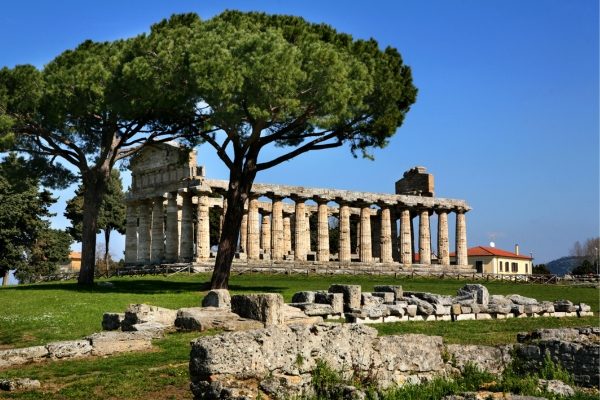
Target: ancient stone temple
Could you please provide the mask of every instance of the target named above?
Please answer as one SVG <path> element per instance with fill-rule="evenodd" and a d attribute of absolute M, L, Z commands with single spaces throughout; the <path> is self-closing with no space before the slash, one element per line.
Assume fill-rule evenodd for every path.
<path fill-rule="evenodd" d="M 439 198 L 434 196 L 434 178 L 422 167 L 416 167 L 404 173 L 395 186 L 395 194 L 387 194 L 257 183 L 253 185 L 251 197 L 246 205 L 235 263 L 271 265 L 292 264 L 326 265 L 336 268 L 377 265 L 390 269 L 401 269 L 423 267 L 447 270 L 467 270 L 467 235 L 465 214 L 471 209 L 464 200 Z M 227 180 L 207 179 L 203 167 L 197 166 L 195 154 L 170 142 L 147 148 L 131 160 L 132 184 L 127 199 L 127 217 L 125 262 L 129 265 L 191 263 L 210 266 L 215 255 L 215 248 L 211 249 L 211 213 L 218 212 L 222 216 L 227 206 L 223 198 L 228 186 Z M 449 236 L 449 219 L 453 214 L 455 218 L 455 244 L 451 250 Z M 437 248 L 432 247 L 431 220 L 437 216 Z M 450 250 L 456 251 L 456 261 L 451 265 Z M 330 237 L 332 231 L 338 238 L 332 247 Z M 221 228 L 213 223 L 213 230 Z"/>

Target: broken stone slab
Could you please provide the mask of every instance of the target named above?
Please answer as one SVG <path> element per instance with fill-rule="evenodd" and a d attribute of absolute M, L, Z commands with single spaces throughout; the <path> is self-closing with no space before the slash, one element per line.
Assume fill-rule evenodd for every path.
<path fill-rule="evenodd" d="M 510 313 L 512 309 L 512 305 L 511 304 L 503 303 L 491 303 L 491 302 L 484 308 L 483 306 L 481 309 L 482 312 L 484 312 L 496 314 L 506 314 Z"/>
<path fill-rule="evenodd" d="M 65 341 L 53 342 L 46 345 L 46 347 L 48 350 L 48 354 L 49 358 L 57 359 L 68 358 L 73 358 L 84 357 L 90 355 L 92 351 L 92 346 L 88 340 L 73 340 L 69 341 Z"/>
<path fill-rule="evenodd" d="M 394 297 L 396 301 L 404 296 L 402 286 L 398 285 L 376 285 L 378 286 L 374 286 L 374 292 L 387 292 L 394 293 Z"/>
<path fill-rule="evenodd" d="M 517 304 L 513 304 L 511 307 L 511 312 L 515 314 L 523 314 L 524 312 L 524 305 Z"/>
<path fill-rule="evenodd" d="M 105 356 L 117 353 L 150 350 L 152 347 L 152 336 L 143 331 L 137 332 L 126 332 L 109 331 L 105 332 L 96 333 L 86 337 L 92 347 L 91 354 L 97 356 Z"/>
<path fill-rule="evenodd" d="M 315 292 L 315 297 L 314 302 L 321 304 L 327 304 L 331 305 L 333 309 L 335 314 L 340 314 L 344 312 L 344 308 L 343 293 Z"/>
<path fill-rule="evenodd" d="M 121 328 L 121 324 L 124 318 L 125 314 L 123 313 L 112 313 L 108 312 L 103 314 L 102 325 L 103 330 L 110 331 L 117 330 Z"/>
<path fill-rule="evenodd" d="M 523 296 L 515 294 L 513 294 L 506 297 L 514 303 L 514 304 L 521 305 L 536 305 L 539 303 L 536 299 Z"/>
<path fill-rule="evenodd" d="M 401 317 L 405 315 L 406 313 L 406 308 L 398 305 L 386 305 L 387 308 L 389 312 L 389 315 L 394 316 Z"/>
<path fill-rule="evenodd" d="M 539 379 L 538 384 L 539 388 L 560 397 L 570 397 L 575 395 L 575 390 L 570 386 L 563 382 L 559 380 L 547 380 Z"/>
<path fill-rule="evenodd" d="M 440 304 L 433 304 L 434 309 L 434 313 L 436 316 L 449 315 L 451 312 L 451 306 L 448 306 Z"/>
<path fill-rule="evenodd" d="M 323 322 L 323 318 L 319 316 L 307 316 L 303 311 L 298 308 L 293 307 L 288 305 L 289 304 L 284 304 L 283 311 L 286 325 L 302 324 L 307 325 L 315 324 Z M 257 321 L 249 320 L 257 323 L 261 323 Z"/>
<path fill-rule="evenodd" d="M 301 310 L 308 316 L 327 316 L 335 314 L 334 310 L 332 306 L 328 304 L 310 303 L 290 303 L 289 306 L 297 308 Z"/>
<path fill-rule="evenodd" d="M 472 313 L 462 313 L 464 314 L 455 315 L 454 318 L 455 321 L 474 320 L 476 319 L 476 314 Z"/>
<path fill-rule="evenodd" d="M 133 325 L 146 323 L 149 322 L 153 322 L 161 324 L 167 327 L 174 326 L 174 323 L 177 316 L 177 310 L 175 310 L 144 304 L 130 304 L 125 312 L 125 316 L 121 324 L 121 329 L 124 331 L 133 331 Z"/>
<path fill-rule="evenodd" d="M 573 312 L 577 311 L 577 308 L 571 301 L 567 300 L 559 300 L 554 302 L 554 305 L 555 311 L 564 312 Z"/>
<path fill-rule="evenodd" d="M 469 306 L 461 305 L 461 314 L 468 314 L 473 313 L 473 311 L 472 306 Z"/>
<path fill-rule="evenodd" d="M 453 303 L 455 303 L 466 306 L 470 306 L 476 303 L 476 299 L 475 298 L 473 293 L 469 294 L 453 297 Z"/>
<path fill-rule="evenodd" d="M 523 306 L 524 308 L 524 312 L 527 314 L 536 314 L 540 312 L 541 310 L 540 306 L 537 304 L 528 304 Z"/>
<path fill-rule="evenodd" d="M 152 337 L 157 339 L 163 337 L 166 331 L 174 328 L 174 326 L 168 327 L 160 323 L 156 322 L 145 322 L 141 323 L 132 325 L 128 331 L 143 332 Z"/>
<path fill-rule="evenodd" d="M 384 299 L 380 297 L 374 296 L 370 293 L 369 292 L 365 292 L 361 294 L 361 303 L 362 307 L 366 307 L 370 306 L 381 305 L 384 303 Z"/>
<path fill-rule="evenodd" d="M 230 309 L 241 317 L 261 321 L 266 327 L 270 326 L 283 324 L 285 320 L 283 309 L 284 302 L 281 294 L 269 293 L 259 294 L 236 295 L 232 296 L 231 302 L 232 308 Z"/>
<path fill-rule="evenodd" d="M 375 318 L 381 318 L 390 315 L 390 310 L 388 309 L 388 305 L 382 304 L 374 304 L 367 306 L 363 307 L 358 315 L 362 317 Z"/>
<path fill-rule="evenodd" d="M 179 309 L 177 315 L 175 322 L 177 329 L 183 331 L 204 331 L 210 329 L 223 329 L 228 331 L 256 329 L 265 327 L 260 321 L 243 318 L 226 308 L 214 307 L 193 307 Z"/>
<path fill-rule="evenodd" d="M 489 304 L 499 305 L 511 307 L 513 303 L 511 300 L 502 295 L 491 295 L 490 298 Z"/>
<path fill-rule="evenodd" d="M 410 317 L 415 317 L 417 314 L 417 309 L 418 309 L 417 305 L 411 304 L 410 304 L 406 306 L 406 314 Z"/>
<path fill-rule="evenodd" d="M 486 305 L 489 303 L 489 293 L 486 287 L 480 284 L 467 284 L 458 290 L 457 296 L 461 296 L 470 294 L 474 294 L 474 297 L 477 303 L 477 304 Z"/>
<path fill-rule="evenodd" d="M 453 365 L 463 372 L 468 365 L 473 365 L 484 371 L 494 374 L 501 374 L 512 360 L 511 351 L 511 346 L 497 347 L 493 346 L 471 345 L 464 345 L 448 344 L 446 348 L 453 361 Z"/>
<path fill-rule="evenodd" d="M 27 378 L 16 378 L 14 379 L 10 379 L 0 380 L 0 390 L 7 391 L 19 391 L 36 390 L 41 388 L 40 380 L 35 380 Z"/>
<path fill-rule="evenodd" d="M 213 289 L 208 292 L 202 301 L 202 307 L 211 307 L 231 309 L 231 297 L 229 291 L 226 289 Z"/>
<path fill-rule="evenodd" d="M 434 313 L 434 309 L 433 305 L 425 301 L 420 299 L 413 296 L 411 297 L 406 298 L 409 304 L 418 306 L 417 307 L 417 314 L 426 315 L 430 315 Z"/>
<path fill-rule="evenodd" d="M 540 312 L 549 313 L 553 313 L 555 312 L 554 303 L 550 301 L 542 301 L 539 305 L 540 309 Z"/>
<path fill-rule="evenodd" d="M 292 297 L 292 303 L 314 303 L 315 301 L 315 291 L 303 291 L 295 293 Z"/>
<path fill-rule="evenodd" d="M 405 296 L 408 297 L 414 296 L 431 304 L 437 304 L 446 306 L 450 306 L 454 300 L 452 296 L 439 295 L 431 293 L 425 292 L 415 292 L 411 291 L 409 292 L 405 292 Z"/>
<path fill-rule="evenodd" d="M 328 292 L 333 293 L 342 293 L 344 301 L 344 311 L 351 311 L 360 309 L 361 305 L 361 292 L 362 290 L 360 285 L 348 285 L 334 284 L 329 287 Z"/>
<path fill-rule="evenodd" d="M 371 292 L 372 296 L 382 298 L 384 303 L 388 304 L 392 304 L 395 300 L 395 294 L 391 292 Z"/>
<path fill-rule="evenodd" d="M 48 357 L 49 355 L 48 349 L 44 346 L 32 346 L 32 347 L 12 349 L 0 350 L 0 368 L 18 365 L 26 364 L 26 363 L 39 361 Z"/>
<path fill-rule="evenodd" d="M 580 303 L 577 311 L 582 312 L 590 312 L 592 307 L 584 303 Z"/>

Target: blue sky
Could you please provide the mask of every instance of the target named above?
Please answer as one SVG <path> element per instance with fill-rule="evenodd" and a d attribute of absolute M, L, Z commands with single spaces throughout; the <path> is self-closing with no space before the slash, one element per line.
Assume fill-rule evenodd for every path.
<path fill-rule="evenodd" d="M 467 214 L 469 246 L 486 245 L 493 239 L 499 248 L 511 249 L 518 242 L 523 253 L 533 253 L 536 264 L 566 255 L 575 241 L 599 235 L 599 57 L 598 4 L 597 0 L 491 1 L 308 1 L 101 1 L 20 1 L 3 3 L 0 21 L 0 67 L 29 63 L 41 67 L 65 49 L 70 49 L 86 39 L 101 41 L 133 36 L 148 30 L 150 25 L 174 13 L 196 12 L 205 20 L 227 9 L 254 10 L 299 15 L 313 22 L 325 22 L 358 38 L 374 38 L 383 46 L 397 47 L 410 67 L 420 94 L 405 122 L 386 148 L 374 151 L 375 161 L 352 158 L 347 148 L 308 154 L 259 175 L 256 181 L 379 192 L 394 192 L 394 182 L 410 167 L 421 164 L 434 174 L 437 196 L 466 199 L 474 209 Z M 198 162 L 206 166 L 209 177 L 226 179 L 228 172 L 208 147 L 199 149 Z M 59 214 L 52 222 L 58 228 L 67 224 L 62 215 L 65 200 L 72 196 L 72 189 L 56 193 L 60 202 L 52 209 Z M 117 238 L 112 252 L 120 256 L 123 248 L 122 238 Z"/>

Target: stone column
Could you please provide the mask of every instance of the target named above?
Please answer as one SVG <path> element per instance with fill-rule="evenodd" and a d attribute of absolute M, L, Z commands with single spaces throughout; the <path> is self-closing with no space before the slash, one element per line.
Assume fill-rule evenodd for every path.
<path fill-rule="evenodd" d="M 440 265 L 450 265 L 449 252 L 448 225 L 448 214 L 447 210 L 439 209 L 441 210 L 437 210 L 438 218 L 438 257 Z"/>
<path fill-rule="evenodd" d="M 428 209 L 423 209 L 420 211 L 419 226 L 419 256 L 420 260 L 419 263 L 428 265 L 431 264 L 431 236 L 430 232 L 429 211 Z"/>
<path fill-rule="evenodd" d="M 138 207 L 139 222 L 138 231 L 138 261 L 144 264 L 148 264 L 150 262 L 151 236 L 151 220 L 152 222 L 151 210 L 149 206 L 149 200 L 143 200 Z"/>
<path fill-rule="evenodd" d="M 269 215 L 264 215 L 263 213 L 262 217 L 261 230 L 261 247 L 263 251 L 263 254 L 270 257 L 271 253 L 271 219 Z"/>
<path fill-rule="evenodd" d="M 248 260 L 258 260 L 260 252 L 259 239 L 259 223 L 258 202 L 258 198 L 252 197 L 249 202 L 248 213 L 247 245 Z"/>
<path fill-rule="evenodd" d="M 317 230 L 318 236 L 317 261 L 324 262 L 328 262 L 330 254 L 329 243 L 329 231 L 328 212 L 328 208 L 326 200 L 320 200 L 318 204 L 318 220 L 317 224 L 318 228 Z"/>
<path fill-rule="evenodd" d="M 248 215 L 247 210 L 244 210 L 244 213 L 242 219 L 240 231 L 240 235 L 239 252 L 242 253 L 247 253 L 247 239 L 248 219 Z"/>
<path fill-rule="evenodd" d="M 192 219 L 193 210 L 192 197 L 190 193 L 184 192 L 183 191 L 182 196 L 181 225 L 181 230 L 179 246 L 180 246 L 179 253 L 179 260 L 182 262 L 191 262 L 193 257 L 193 217 Z"/>
<path fill-rule="evenodd" d="M 295 203 L 295 240 L 294 259 L 296 260 L 305 261 L 307 253 L 305 245 L 306 239 L 306 209 L 305 205 L 304 200 L 299 198 L 294 199 Z"/>
<path fill-rule="evenodd" d="M 368 263 L 372 262 L 371 231 L 371 209 L 367 206 L 362 206 L 360 214 L 360 255 L 360 261 L 364 263 Z"/>
<path fill-rule="evenodd" d="M 161 263 L 164 259 L 164 208 L 163 204 L 164 200 L 162 196 L 154 199 L 152 213 L 152 220 L 151 259 L 152 263 Z"/>
<path fill-rule="evenodd" d="M 287 216 L 283 218 L 283 238 L 284 254 L 286 255 L 290 254 L 292 250 L 291 231 L 291 220 L 289 216 Z"/>
<path fill-rule="evenodd" d="M 350 222 L 350 210 L 348 205 L 340 202 L 339 221 L 339 252 L 338 257 L 340 262 L 351 262 L 351 245 Z"/>
<path fill-rule="evenodd" d="M 467 248 L 466 220 L 465 215 L 465 211 L 462 209 L 457 209 L 456 212 L 456 264 L 459 266 L 464 266 L 468 265 Z"/>
<path fill-rule="evenodd" d="M 180 231 L 181 213 L 179 210 L 177 192 L 169 193 L 167 199 L 166 235 L 165 256 L 165 260 L 172 263 L 178 261 L 179 249 L 179 237 Z"/>
<path fill-rule="evenodd" d="M 407 265 L 412 265 L 412 245 L 411 218 L 409 209 L 401 209 L 400 234 L 400 260 L 402 264 Z"/>
<path fill-rule="evenodd" d="M 284 241 L 284 231 L 283 208 L 283 204 L 281 198 L 274 197 L 272 205 L 272 233 L 271 237 L 272 259 L 275 260 L 283 260 L 285 250 Z"/>
<path fill-rule="evenodd" d="M 137 262 L 138 254 L 137 256 L 138 248 L 137 238 L 138 230 L 138 220 L 136 206 L 132 203 L 128 201 L 126 211 L 126 223 L 125 246 L 125 264 L 132 264 Z"/>
<path fill-rule="evenodd" d="M 393 261 L 392 252 L 392 238 L 391 215 L 390 208 L 384 205 L 381 209 L 381 218 L 380 251 L 381 255 L 380 258 L 382 263 L 390 263 Z"/>
<path fill-rule="evenodd" d="M 394 209 L 390 209 L 391 219 L 391 231 L 392 239 L 391 237 L 392 245 L 392 257 L 393 261 L 400 262 L 400 254 L 398 233 L 397 218 L 397 214 Z"/>
<path fill-rule="evenodd" d="M 198 261 L 204 261 L 210 258 L 210 231 L 209 208 L 209 198 L 206 196 L 200 196 L 198 200 L 197 221 L 196 250 L 197 248 L 196 255 Z"/>
<path fill-rule="evenodd" d="M 305 234 L 304 239 L 304 246 L 306 254 L 311 253 L 312 249 L 311 242 L 311 233 L 310 220 L 311 212 L 307 210 L 304 222 L 305 222 L 304 230 Z"/>

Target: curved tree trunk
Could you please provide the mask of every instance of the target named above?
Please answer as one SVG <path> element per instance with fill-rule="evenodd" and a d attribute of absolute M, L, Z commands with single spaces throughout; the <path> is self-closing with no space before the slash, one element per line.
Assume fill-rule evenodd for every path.
<path fill-rule="evenodd" d="M 245 203 L 248 198 L 256 174 L 255 172 L 247 173 L 232 170 L 230 173 L 230 179 L 227 195 L 227 210 L 225 214 L 215 265 L 211 281 L 211 289 L 227 289 L 229 280 L 232 262 L 235 255 Z"/>
<path fill-rule="evenodd" d="M 94 281 L 97 223 L 100 205 L 104 194 L 106 190 L 110 169 L 106 168 L 91 169 L 82 175 L 82 181 L 84 188 L 83 220 L 82 223 L 82 262 L 78 280 L 78 285 L 92 285 Z"/>

